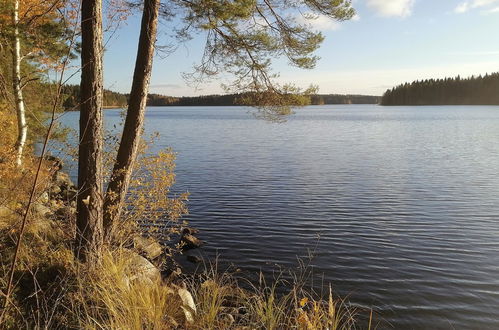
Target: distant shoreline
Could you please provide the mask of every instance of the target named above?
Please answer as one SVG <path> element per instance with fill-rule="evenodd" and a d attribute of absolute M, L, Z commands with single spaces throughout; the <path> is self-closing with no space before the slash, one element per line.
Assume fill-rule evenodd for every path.
<path fill-rule="evenodd" d="M 253 107 L 249 105 L 242 105 L 234 104 L 230 105 L 226 104 L 222 105 L 213 105 L 209 104 L 203 105 L 189 105 L 183 104 L 181 105 L 170 104 L 166 105 L 147 105 L 147 107 Z M 331 103 L 327 104 L 311 104 L 303 106 L 295 106 L 300 108 L 304 107 L 313 106 L 336 105 L 381 105 L 374 103 Z M 103 106 L 102 109 L 105 110 L 119 109 L 123 109 L 127 108 L 127 104 L 122 106 Z M 80 111 L 80 108 L 76 108 L 72 109 L 66 109 L 65 111 L 67 112 Z"/>

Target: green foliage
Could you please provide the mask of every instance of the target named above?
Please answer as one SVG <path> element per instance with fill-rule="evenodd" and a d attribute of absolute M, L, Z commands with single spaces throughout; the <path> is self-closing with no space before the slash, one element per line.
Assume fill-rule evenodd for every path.
<path fill-rule="evenodd" d="M 323 35 L 309 24 L 300 23 L 300 16 L 310 19 L 317 18 L 320 14 L 336 21 L 349 20 L 355 13 L 349 0 L 241 0 L 237 1 L 221 0 L 204 0 L 184 1 L 176 0 L 164 5 L 162 9 L 162 17 L 169 18 L 183 19 L 185 25 L 175 30 L 177 39 L 188 40 L 192 34 L 205 33 L 206 39 L 204 54 L 200 64 L 195 67 L 195 72 L 186 76 L 196 82 L 204 78 L 209 78 L 223 72 L 231 73 L 235 78 L 233 82 L 224 85 L 226 90 L 245 94 L 243 103 L 256 106 L 265 112 L 277 114 L 290 111 L 282 109 L 292 105 L 304 103 L 297 96 L 308 97 L 310 90 L 303 91 L 290 85 L 280 85 L 275 82 L 277 75 L 271 72 L 272 58 L 283 57 L 288 59 L 290 65 L 301 68 L 309 69 L 314 67 L 318 58 L 313 54 L 323 40 Z"/>
<path fill-rule="evenodd" d="M 210 95 L 206 95 L 190 97 L 174 97 L 157 94 L 148 94 L 147 106 L 223 106 L 246 105 L 252 105 L 244 103 L 246 93 L 236 93 L 238 94 Z M 294 100 L 290 97 L 289 102 L 295 101 L 294 106 L 311 104 L 312 105 L 337 104 L 379 104 L 381 97 L 377 96 L 359 95 L 324 94 L 300 95 L 296 95 Z"/>
<path fill-rule="evenodd" d="M 62 88 L 62 99 L 63 101 L 62 105 L 66 111 L 78 110 L 80 101 L 80 85 L 64 85 Z M 122 108 L 127 106 L 127 95 L 119 93 L 108 90 L 104 90 L 103 101 L 103 107 L 108 108 Z"/>
<path fill-rule="evenodd" d="M 463 80 L 459 75 L 455 78 L 436 79 L 432 79 L 403 84 L 385 92 L 381 101 L 381 105 L 484 105 L 499 105 L 499 73 L 492 73 L 484 76 L 472 77 Z"/>
<path fill-rule="evenodd" d="M 26 84 L 23 89 L 23 94 L 29 130 L 28 131 L 28 137 L 29 141 L 35 141 L 46 133 L 46 125 L 49 114 L 53 107 L 54 103 L 54 97 L 56 89 L 55 85 L 45 82 L 42 71 L 39 70 L 37 64 L 30 62 L 23 62 L 21 68 L 23 76 L 31 76 L 33 80 Z M 12 61 L 8 58 L 9 54 L 0 52 L 1 59 L 0 64 L 0 106 L 13 114 L 15 113 L 15 101 L 12 92 Z M 64 130 L 56 130 L 51 137 L 58 138 L 64 136 Z M 63 109 L 59 106 L 55 111 L 60 111 Z"/>
<path fill-rule="evenodd" d="M 311 104 L 315 105 L 332 104 L 379 104 L 381 97 L 377 96 L 361 95 L 352 95 L 330 94 L 320 94 L 316 95 L 311 95 Z"/>

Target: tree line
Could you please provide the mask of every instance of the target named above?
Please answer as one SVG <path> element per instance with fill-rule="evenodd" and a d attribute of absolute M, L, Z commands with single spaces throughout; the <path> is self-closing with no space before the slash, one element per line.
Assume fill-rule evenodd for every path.
<path fill-rule="evenodd" d="M 246 104 L 245 100 L 248 93 L 234 93 L 236 94 L 216 95 L 209 95 L 189 97 L 174 97 L 155 94 L 149 94 L 147 104 L 149 106 L 222 106 L 245 105 L 251 105 L 251 103 Z M 306 95 L 299 99 L 297 97 L 298 105 L 313 105 L 336 104 L 378 104 L 380 100 L 380 96 L 354 95 L 328 94 L 314 94 L 310 95 Z"/>
<path fill-rule="evenodd" d="M 152 93 L 147 96 L 147 106 L 223 106 L 246 105 L 251 105 L 251 102 L 245 103 L 245 97 L 249 93 L 239 93 L 220 95 L 216 94 L 187 97 L 175 97 Z M 381 98 L 379 96 L 359 95 L 325 94 L 315 94 L 307 96 L 301 96 L 300 101 L 295 105 L 314 105 L 337 104 L 378 104 Z M 79 85 L 64 85 L 62 91 L 64 100 L 63 105 L 66 111 L 78 110 L 80 99 Z M 105 89 L 103 93 L 103 106 L 109 108 L 119 108 L 127 106 L 129 95 L 108 90 Z"/>
<path fill-rule="evenodd" d="M 79 110 L 80 100 L 80 85 L 71 85 L 69 84 L 62 87 L 62 97 L 63 101 L 62 105 L 66 111 Z M 128 96 L 127 94 L 115 92 L 110 90 L 104 89 L 103 92 L 103 107 L 108 108 L 115 108 L 126 107 L 128 102 Z"/>
<path fill-rule="evenodd" d="M 499 73 L 493 73 L 484 75 L 474 76 L 464 79 L 459 76 L 454 78 L 436 79 L 429 79 L 402 84 L 385 92 L 381 99 L 381 105 L 499 105 Z"/>

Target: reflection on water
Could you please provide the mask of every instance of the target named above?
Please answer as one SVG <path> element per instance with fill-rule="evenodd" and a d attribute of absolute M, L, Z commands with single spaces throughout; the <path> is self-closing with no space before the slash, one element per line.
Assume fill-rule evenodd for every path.
<path fill-rule="evenodd" d="M 362 306 L 371 306 L 396 329 L 420 328 L 493 329 L 499 325 L 499 107 L 430 107 L 320 106 L 301 109 L 284 124 L 276 124 L 257 120 L 243 108 L 178 107 L 172 108 L 150 108 L 146 118 L 146 131 L 162 133 L 156 149 L 171 146 L 178 153 L 176 191 L 191 192 L 189 206 L 191 223 L 202 230 L 200 237 L 209 242 L 203 250 L 205 257 L 220 256 L 219 262 L 224 265 L 235 264 L 244 271 L 275 271 L 275 265 L 292 268 L 297 265 L 296 258 L 307 256 L 307 250 L 315 248 L 314 272 L 332 284 L 335 292 Z M 106 125 L 110 127 L 120 120 L 118 111 L 106 111 Z M 78 113 L 68 113 L 62 119 L 67 125 L 77 127 Z"/>

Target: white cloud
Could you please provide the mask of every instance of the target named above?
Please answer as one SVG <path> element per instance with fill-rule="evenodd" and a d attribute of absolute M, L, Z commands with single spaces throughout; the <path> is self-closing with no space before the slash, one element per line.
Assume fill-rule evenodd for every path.
<path fill-rule="evenodd" d="M 461 14 L 469 11 L 470 10 L 489 6 L 495 3 L 499 3 L 499 0 L 467 0 L 469 1 L 464 1 L 459 4 L 454 10 L 455 13 L 457 13 Z M 493 8 L 485 11 L 488 12 L 495 12 L 499 11 L 499 6 L 498 8 Z"/>
<path fill-rule="evenodd" d="M 467 2 L 465 2 L 460 4 L 453 10 L 457 13 L 464 13 L 468 11 L 469 9 L 469 3 Z"/>
<path fill-rule="evenodd" d="M 340 23 L 324 15 L 318 15 L 311 13 L 305 13 L 307 14 L 297 16 L 296 19 L 300 24 L 305 24 L 311 26 L 313 29 L 323 31 L 334 30 L 338 30 L 340 27 Z"/>
<path fill-rule="evenodd" d="M 412 8 L 414 4 L 414 0 L 367 0 L 367 5 L 375 10 L 379 14 L 382 16 L 391 17 L 395 16 L 396 17 L 405 17 L 411 15 L 412 11 Z"/>
<path fill-rule="evenodd" d="M 499 13 L 499 7 L 494 7 L 496 8 L 492 8 L 487 11 L 487 13 Z"/>
<path fill-rule="evenodd" d="M 455 52 L 449 53 L 450 55 L 467 56 L 492 56 L 499 55 L 499 50 L 495 50 L 491 51 L 482 51 L 464 52 Z"/>

